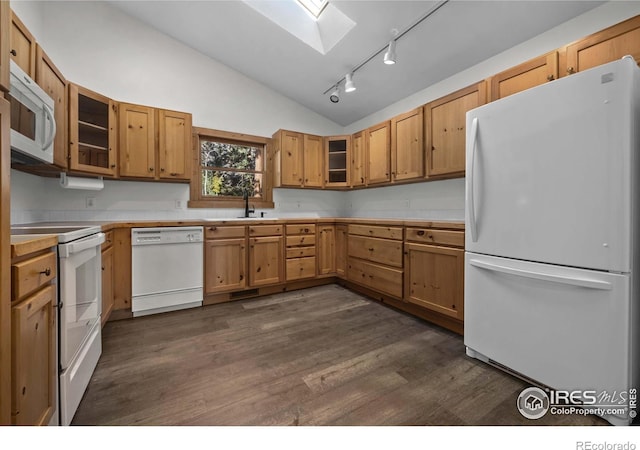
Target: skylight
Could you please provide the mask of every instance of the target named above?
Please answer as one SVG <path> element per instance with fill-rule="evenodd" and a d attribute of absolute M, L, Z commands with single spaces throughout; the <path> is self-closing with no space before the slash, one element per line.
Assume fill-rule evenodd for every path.
<path fill-rule="evenodd" d="M 323 11 L 329 2 L 328 0 L 295 0 L 317 19 Z"/>

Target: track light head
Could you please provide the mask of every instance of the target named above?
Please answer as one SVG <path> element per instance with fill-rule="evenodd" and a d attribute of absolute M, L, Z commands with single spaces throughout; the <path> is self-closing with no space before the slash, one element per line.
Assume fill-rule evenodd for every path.
<path fill-rule="evenodd" d="M 384 63 L 388 65 L 392 65 L 396 63 L 396 41 L 392 39 L 389 43 L 387 50 L 384 55 L 384 60 L 383 58 Z"/>
<path fill-rule="evenodd" d="M 330 101 L 333 103 L 338 103 L 340 99 L 339 98 L 339 89 L 337 85 L 330 96 Z"/>
<path fill-rule="evenodd" d="M 350 73 L 345 75 L 345 92 L 352 92 L 356 90 L 356 87 L 352 79 L 352 73 Z"/>

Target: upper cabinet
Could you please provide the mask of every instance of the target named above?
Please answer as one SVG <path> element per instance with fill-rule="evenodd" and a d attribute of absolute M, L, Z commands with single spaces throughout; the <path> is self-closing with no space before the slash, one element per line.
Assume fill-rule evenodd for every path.
<path fill-rule="evenodd" d="M 303 167 L 304 181 L 303 185 L 307 187 L 323 187 L 323 168 L 324 164 L 323 149 L 323 139 L 321 136 L 309 135 L 305 134 L 303 140 Z"/>
<path fill-rule="evenodd" d="M 454 175 L 464 175 L 465 161 L 466 112 L 486 103 L 486 84 L 484 81 L 465 88 L 425 105 L 425 126 L 427 155 L 427 176 Z"/>
<path fill-rule="evenodd" d="M 347 187 L 349 184 L 349 168 L 350 148 L 351 136 L 332 136 L 325 138 L 325 187 Z"/>
<path fill-rule="evenodd" d="M 10 56 L 24 72 L 28 74 L 31 78 L 35 78 L 36 44 L 34 37 L 22 22 L 12 11 L 11 14 L 10 48 Z"/>
<path fill-rule="evenodd" d="M 192 153 L 192 116 L 188 113 L 165 110 L 158 110 L 158 132 L 159 136 L 158 143 L 159 168 L 160 166 L 159 178 L 164 179 L 174 179 L 189 180 L 191 175 L 191 160 L 190 156 Z"/>
<path fill-rule="evenodd" d="M 390 181 L 390 122 L 387 121 L 366 129 L 366 175 L 367 184 L 385 183 Z"/>
<path fill-rule="evenodd" d="M 69 169 L 79 171 L 109 176 L 115 176 L 117 172 L 116 157 L 117 127 L 117 106 L 112 100 L 104 96 L 70 82 L 69 87 Z"/>
<path fill-rule="evenodd" d="M 395 181 L 419 178 L 423 177 L 425 169 L 424 160 L 424 135 L 423 108 L 421 107 L 395 117 L 391 121 L 391 147 L 392 179 Z"/>
<path fill-rule="evenodd" d="M 352 135 L 352 139 L 351 166 L 350 170 L 351 174 L 351 185 L 355 187 L 358 186 L 364 186 L 366 182 L 365 157 L 366 140 L 364 131 L 361 131 Z"/>
<path fill-rule="evenodd" d="M 489 83 L 489 100 L 494 101 L 516 93 L 554 80 L 558 78 L 558 52 L 554 51 L 504 71 L 491 77 Z"/>
<path fill-rule="evenodd" d="M 9 92 L 9 57 L 11 49 L 10 43 L 11 35 L 11 11 L 8 1 L 0 1 L 0 90 Z"/>
<path fill-rule="evenodd" d="M 68 95 L 67 88 L 67 81 L 51 60 L 40 46 L 36 44 L 36 74 L 35 81 L 54 101 L 54 117 L 56 125 L 56 133 L 54 143 L 54 164 L 62 168 L 67 168 L 68 163 L 67 108 Z"/>
<path fill-rule="evenodd" d="M 119 165 L 120 175 L 124 177 L 155 177 L 156 173 L 155 140 L 155 112 L 153 108 L 134 104 L 120 103 L 118 117 L 119 135 Z"/>
<path fill-rule="evenodd" d="M 284 130 L 280 130 L 273 135 L 273 142 L 275 150 L 274 166 L 275 174 L 275 187 L 281 187 L 290 186 L 297 187 L 301 187 L 303 183 L 303 134 Z"/>
<path fill-rule="evenodd" d="M 587 37 L 567 46 L 566 51 L 566 75 L 581 71 L 609 62 L 619 59 L 626 55 L 631 55 L 640 64 L 640 15 L 632 18 Z"/>

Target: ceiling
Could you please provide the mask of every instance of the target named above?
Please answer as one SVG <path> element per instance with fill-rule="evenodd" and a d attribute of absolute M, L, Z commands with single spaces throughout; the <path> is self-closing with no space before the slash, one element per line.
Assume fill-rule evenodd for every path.
<path fill-rule="evenodd" d="M 435 1 L 329 0 L 331 4 L 356 23 L 344 38 L 323 55 L 262 15 L 244 2 L 238 1 L 110 1 L 113 6 L 168 35 L 261 83 L 341 125 L 345 126 L 473 65 L 531 38 L 603 3 L 599 1 L 470 1 L 452 0 L 397 41 L 398 62 L 394 65 L 383 65 L 381 53 L 354 73 L 353 79 L 357 87 L 356 92 L 346 93 L 341 88 L 340 103 L 329 102 L 329 94 L 323 94 L 348 72 L 379 50 L 390 40 L 392 29 L 405 30 L 439 3 Z"/>

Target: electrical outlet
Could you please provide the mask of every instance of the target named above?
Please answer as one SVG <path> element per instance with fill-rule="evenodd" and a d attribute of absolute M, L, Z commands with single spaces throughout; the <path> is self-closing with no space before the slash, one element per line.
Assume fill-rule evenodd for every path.
<path fill-rule="evenodd" d="M 179 209 L 179 210 L 183 209 L 184 206 L 184 202 L 181 200 L 175 200 L 175 209 Z"/>
<path fill-rule="evenodd" d="M 96 206 L 96 198 L 94 197 L 86 197 L 86 208 L 89 209 L 94 209 Z"/>

